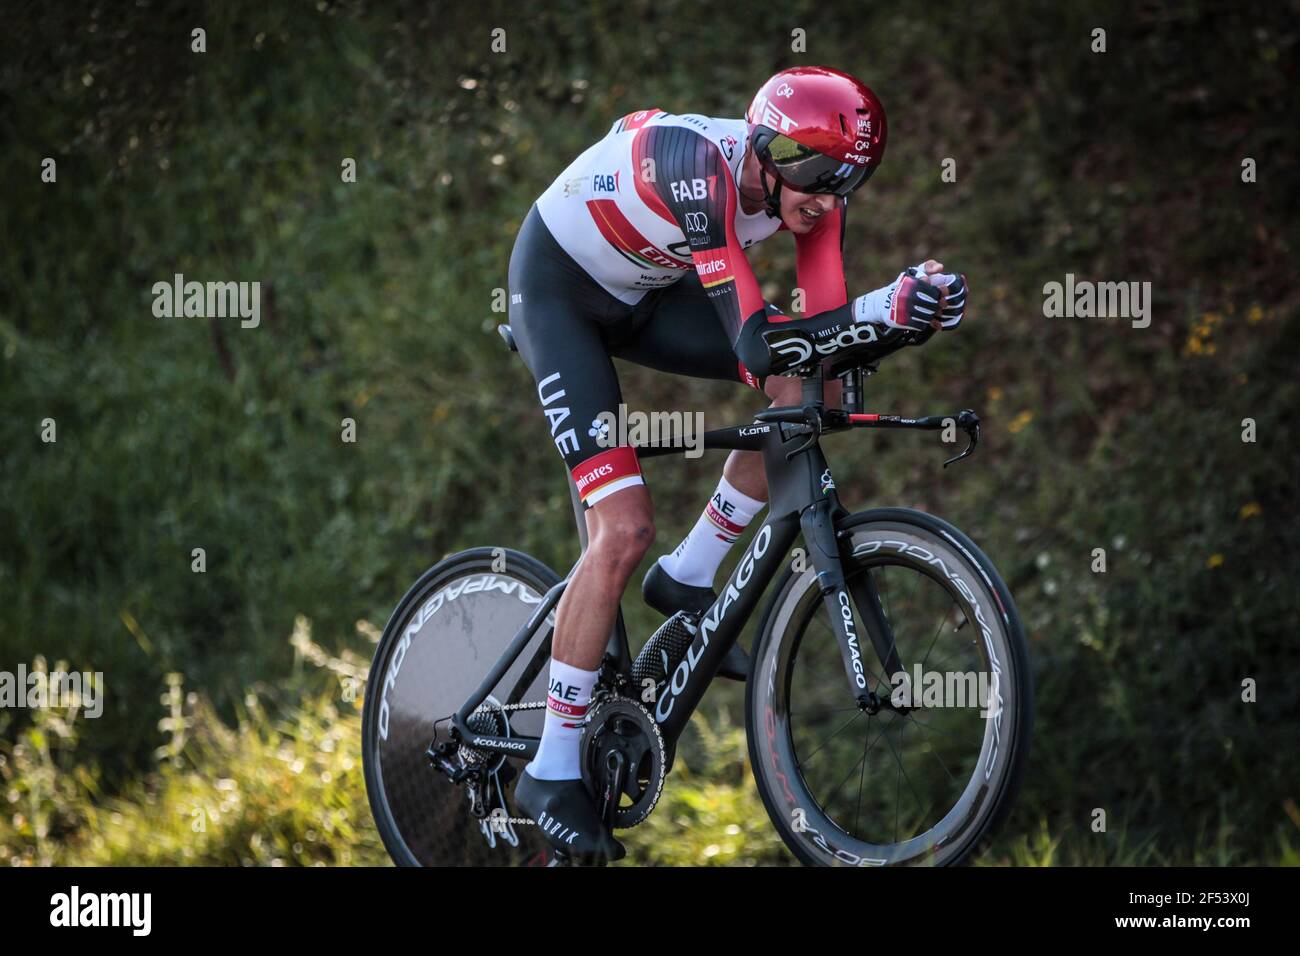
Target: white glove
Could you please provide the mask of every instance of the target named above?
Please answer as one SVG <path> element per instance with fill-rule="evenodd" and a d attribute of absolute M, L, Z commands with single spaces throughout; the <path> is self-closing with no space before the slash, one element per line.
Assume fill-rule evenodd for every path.
<path fill-rule="evenodd" d="M 923 331 L 930 327 L 930 322 L 939 318 L 940 293 L 929 281 L 922 268 L 913 267 L 901 272 L 891 284 L 858 297 L 852 303 L 854 320 L 896 329 L 905 328 Z"/>
<path fill-rule="evenodd" d="M 910 328 L 923 330 L 931 320 L 939 319 L 942 329 L 954 329 L 962 320 L 966 299 L 965 275 L 944 273 L 926 274 L 923 263 L 905 270 L 889 285 L 860 296 L 852 301 L 854 322 L 864 322 L 891 328 Z M 938 289 L 943 289 L 946 295 L 942 310 L 938 309 Z M 903 285 L 903 299 L 895 301 L 900 286 L 909 278 L 917 281 Z"/>
<path fill-rule="evenodd" d="M 866 323 L 883 326 L 887 324 L 888 302 L 898 282 L 895 282 L 855 298 L 852 303 L 853 318 L 855 323 Z"/>

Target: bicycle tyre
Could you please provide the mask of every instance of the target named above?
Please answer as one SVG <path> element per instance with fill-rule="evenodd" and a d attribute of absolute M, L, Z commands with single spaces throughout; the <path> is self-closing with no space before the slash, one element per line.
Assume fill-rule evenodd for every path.
<path fill-rule="evenodd" d="M 864 546 L 889 558 L 890 548 L 879 545 L 882 539 L 906 541 L 909 551 L 899 552 L 924 564 L 922 554 L 928 552 L 961 578 L 974 610 L 991 609 L 986 619 L 996 622 L 1005 681 L 1011 706 L 999 711 L 1007 720 L 1006 746 L 1002 746 L 1001 723 L 985 719 L 985 734 L 998 734 L 989 768 L 987 792 L 975 794 L 978 814 L 950 833 L 921 834 L 897 845 L 874 844 L 854 839 L 821 810 L 802 778 L 792 739 L 786 740 L 789 722 L 780 720 L 780 686 L 788 693 L 791 674 L 780 672 L 791 636 L 779 630 L 790 625 L 797 605 L 807 612 L 814 592 L 821 603 L 814 571 L 788 568 L 778 581 L 762 617 L 753 652 L 746 694 L 746 724 L 751 765 L 759 794 L 777 831 L 798 861 L 808 865 L 958 865 L 981 851 L 1009 813 L 1025 772 L 1032 734 L 1033 686 L 1024 631 L 1011 594 L 987 556 L 963 533 L 938 517 L 906 508 L 883 508 L 854 514 L 837 522 L 837 532 L 849 532 L 840 547 L 847 575 L 865 558 L 853 556 Z M 798 808 L 805 812 L 800 829 L 794 826 Z M 864 642 L 864 653 L 871 655 L 870 645 Z"/>

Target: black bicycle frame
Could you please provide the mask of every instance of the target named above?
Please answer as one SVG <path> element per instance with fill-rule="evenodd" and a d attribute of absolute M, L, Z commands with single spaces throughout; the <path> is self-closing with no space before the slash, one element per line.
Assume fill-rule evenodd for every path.
<path fill-rule="evenodd" d="M 820 371 L 803 379 L 804 406 L 767 409 L 756 414 L 756 423 L 707 432 L 703 437 L 703 448 L 751 450 L 762 452 L 769 493 L 769 516 L 750 542 L 716 601 L 701 617 L 695 638 L 651 710 L 670 748 L 681 733 L 766 588 L 777 575 L 797 537 L 802 533 L 841 651 L 850 693 L 860 707 L 876 707 L 876 696 L 870 692 L 852 607 L 858 606 L 874 652 L 888 675 L 899 670 L 894 639 L 870 582 L 846 585 L 835 522 L 848 514 L 840 504 L 831 472 L 819 441 L 821 434 L 852 427 L 937 429 L 953 423 L 965 429 L 972 443 L 957 459 L 969 454 L 978 438 L 978 418 L 966 410 L 957 416 L 916 419 L 825 411 L 822 401 L 823 378 Z M 531 760 L 537 749 L 539 738 L 490 736 L 473 731 L 467 722 L 550 617 L 574 572 L 572 568 L 565 580 L 553 586 L 472 695 L 450 721 L 456 734 L 479 749 Z M 632 663 L 620 616 L 605 657 L 616 672 L 626 676 Z M 512 690 L 511 700 L 524 693 L 551 654 L 547 634 Z M 681 444 L 637 447 L 640 458 L 682 453 Z M 586 530 L 579 514 L 580 532 Z"/>

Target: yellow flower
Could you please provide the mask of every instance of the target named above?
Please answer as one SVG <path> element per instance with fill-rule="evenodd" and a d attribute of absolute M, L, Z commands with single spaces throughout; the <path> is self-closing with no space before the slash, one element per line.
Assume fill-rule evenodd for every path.
<path fill-rule="evenodd" d="M 1265 316 L 1264 311 L 1261 306 L 1256 304 L 1251 307 L 1247 315 L 1247 320 L 1248 324 L 1253 325 L 1257 324 L 1263 320 Z"/>
<path fill-rule="evenodd" d="M 990 402 L 998 402 L 1003 396 L 1003 389 L 997 386 L 993 386 L 988 391 L 988 398 Z"/>
<path fill-rule="evenodd" d="M 1007 426 L 1009 431 L 1014 434 L 1019 432 L 1029 424 L 1033 419 L 1033 413 L 1027 410 L 1023 410 L 1017 414 L 1013 420 Z"/>
<path fill-rule="evenodd" d="M 1239 518 L 1243 520 L 1258 516 L 1262 513 L 1262 509 L 1258 502 L 1252 502 L 1245 505 L 1240 509 Z"/>
<path fill-rule="evenodd" d="M 1225 560 L 1223 554 L 1216 553 L 1211 555 L 1206 562 L 1206 567 L 1210 569 L 1216 568 L 1222 565 Z"/>

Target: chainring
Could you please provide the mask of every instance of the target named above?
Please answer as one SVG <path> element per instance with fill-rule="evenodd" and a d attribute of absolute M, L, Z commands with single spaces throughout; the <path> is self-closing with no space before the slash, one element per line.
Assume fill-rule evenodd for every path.
<path fill-rule="evenodd" d="M 657 723 L 647 709 L 637 702 L 625 697 L 611 696 L 598 703 L 589 714 L 580 742 L 583 782 L 594 800 L 604 789 L 608 754 L 614 751 L 621 753 L 625 761 L 626 777 L 618 808 L 615 812 L 614 825 L 616 829 L 627 829 L 638 825 L 648 817 L 660 798 L 667 768 L 664 742 Z"/>

